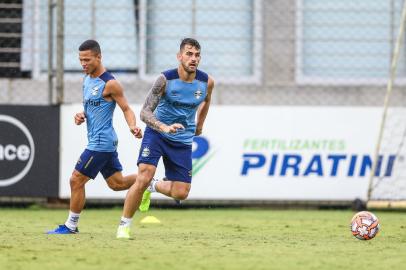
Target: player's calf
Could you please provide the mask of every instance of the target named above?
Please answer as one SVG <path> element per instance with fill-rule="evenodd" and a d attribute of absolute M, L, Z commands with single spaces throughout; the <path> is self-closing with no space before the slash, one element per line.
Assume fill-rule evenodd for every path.
<path fill-rule="evenodd" d="M 187 199 L 188 196 L 190 191 L 191 186 L 190 183 L 186 183 L 178 181 L 165 181 L 166 183 L 170 183 L 170 191 L 169 196 L 176 200 L 183 200 Z"/>
<path fill-rule="evenodd" d="M 135 182 L 138 175 L 134 174 L 123 177 L 121 173 L 122 172 L 116 172 L 116 173 L 106 179 L 107 185 L 108 183 L 109 188 L 115 191 L 120 191 L 129 189 Z"/>
<path fill-rule="evenodd" d="M 185 189 L 183 190 L 172 190 L 171 193 L 171 197 L 176 200 L 183 200 L 187 199 L 187 198 L 189 194 L 189 190 L 185 190 Z"/>

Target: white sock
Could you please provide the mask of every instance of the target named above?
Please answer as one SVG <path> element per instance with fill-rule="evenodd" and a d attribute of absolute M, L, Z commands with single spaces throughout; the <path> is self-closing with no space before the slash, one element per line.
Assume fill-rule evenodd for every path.
<path fill-rule="evenodd" d="M 132 218 L 126 218 L 123 216 L 122 215 L 119 226 L 125 227 L 129 227 L 131 226 Z"/>
<path fill-rule="evenodd" d="M 69 229 L 74 230 L 77 228 L 78 223 L 80 215 L 80 213 L 75 213 L 71 211 L 69 211 L 69 215 L 67 221 L 65 223 L 65 227 L 66 225 Z"/>
<path fill-rule="evenodd" d="M 147 189 L 149 192 L 153 193 L 157 192 L 156 188 L 156 184 L 160 181 L 158 179 L 154 178 L 153 178 L 150 183 L 150 184 Z"/>
<path fill-rule="evenodd" d="M 156 188 L 156 184 L 160 181 L 157 179 L 153 179 L 152 186 L 152 192 L 157 192 Z"/>

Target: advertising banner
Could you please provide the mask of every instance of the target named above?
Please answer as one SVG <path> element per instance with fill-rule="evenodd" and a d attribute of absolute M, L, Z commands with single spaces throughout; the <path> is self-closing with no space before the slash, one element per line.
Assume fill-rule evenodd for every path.
<path fill-rule="evenodd" d="M 216 200 L 352 200 L 356 198 L 365 199 L 381 113 L 378 108 L 320 107 L 272 107 L 250 106 L 212 106 L 204 126 L 203 135 L 195 138 L 193 146 L 193 181 L 189 199 Z M 75 112 L 81 110 L 81 105 L 69 105 L 62 108 L 61 118 L 62 128 L 60 197 L 70 197 L 69 177 L 78 158 L 86 145 L 86 126 L 75 126 L 72 119 Z M 118 153 L 124 168 L 123 174 L 133 173 L 137 171 L 136 163 L 141 141 L 134 138 L 130 133 L 120 110 L 115 110 L 114 123 L 119 140 Z M 116 192 L 110 190 L 100 175 L 86 186 L 87 198 L 124 198 L 126 191 Z M 391 175 L 393 156 L 383 156 L 379 172 L 382 176 Z M 164 175 L 164 170 L 161 162 L 155 176 L 161 179 Z M 140 106 L 132 106 L 138 116 Z M 153 194 L 156 199 L 164 196 Z"/>
<path fill-rule="evenodd" d="M 59 173 L 59 108 L 48 106 L 6 106 L 0 105 L 0 196 L 54 197 L 58 197 Z"/>
<path fill-rule="evenodd" d="M 205 199 L 252 200 L 351 200 L 357 198 L 366 199 L 369 174 L 371 169 L 372 157 L 376 142 L 381 111 L 375 108 L 313 107 L 264 107 L 224 106 L 212 108 L 205 132 L 206 145 L 204 157 L 195 160 L 195 176 L 190 197 Z M 391 172 L 392 156 L 385 156 L 382 161 L 380 173 L 383 175 Z"/>

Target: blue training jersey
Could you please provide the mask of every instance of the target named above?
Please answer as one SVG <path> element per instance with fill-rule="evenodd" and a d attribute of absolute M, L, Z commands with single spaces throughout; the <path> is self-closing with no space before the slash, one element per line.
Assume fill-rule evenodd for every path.
<path fill-rule="evenodd" d="M 86 116 L 88 143 L 87 148 L 88 150 L 104 152 L 112 152 L 116 151 L 118 142 L 117 136 L 112 123 L 113 114 L 116 105 L 116 101 L 108 101 L 104 99 L 103 94 L 107 81 L 116 79 L 107 71 L 97 78 L 93 78 L 87 75 L 84 79 L 83 84 L 83 99 L 84 111 Z"/>
<path fill-rule="evenodd" d="M 185 82 L 180 79 L 177 69 L 174 69 L 162 72 L 166 79 L 166 86 L 165 93 L 161 98 L 159 103 L 154 113 L 158 120 L 168 125 L 176 123 L 182 124 L 185 128 L 184 130 L 179 130 L 175 133 L 160 133 L 166 138 L 172 141 L 176 141 L 186 144 L 191 145 L 195 132 L 196 127 L 195 118 L 198 106 L 205 100 L 207 93 L 208 75 L 197 69 L 195 79 L 191 82 Z"/>

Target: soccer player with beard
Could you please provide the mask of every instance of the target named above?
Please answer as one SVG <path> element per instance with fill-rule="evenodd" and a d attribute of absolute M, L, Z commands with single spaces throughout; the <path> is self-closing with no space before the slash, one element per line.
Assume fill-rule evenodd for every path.
<path fill-rule="evenodd" d="M 192 155 L 192 145 L 193 137 L 200 135 L 209 109 L 214 83 L 213 79 L 206 73 L 197 69 L 201 58 L 200 51 L 200 45 L 197 40 L 190 38 L 184 38 L 181 43 L 177 57 L 179 64 L 177 68 L 165 71 L 156 79 L 146 99 L 141 112 L 141 120 L 147 124 L 138 159 L 138 173 L 137 180 L 128 191 L 125 202 L 120 224 L 117 231 L 117 238 L 130 239 L 130 227 L 133 216 L 138 208 L 142 211 L 147 211 L 150 203 L 150 194 L 155 191 L 178 200 L 183 200 L 187 198 L 191 187 Z M 165 169 L 165 178 L 161 180 L 153 179 L 158 162 L 162 156 Z"/>

